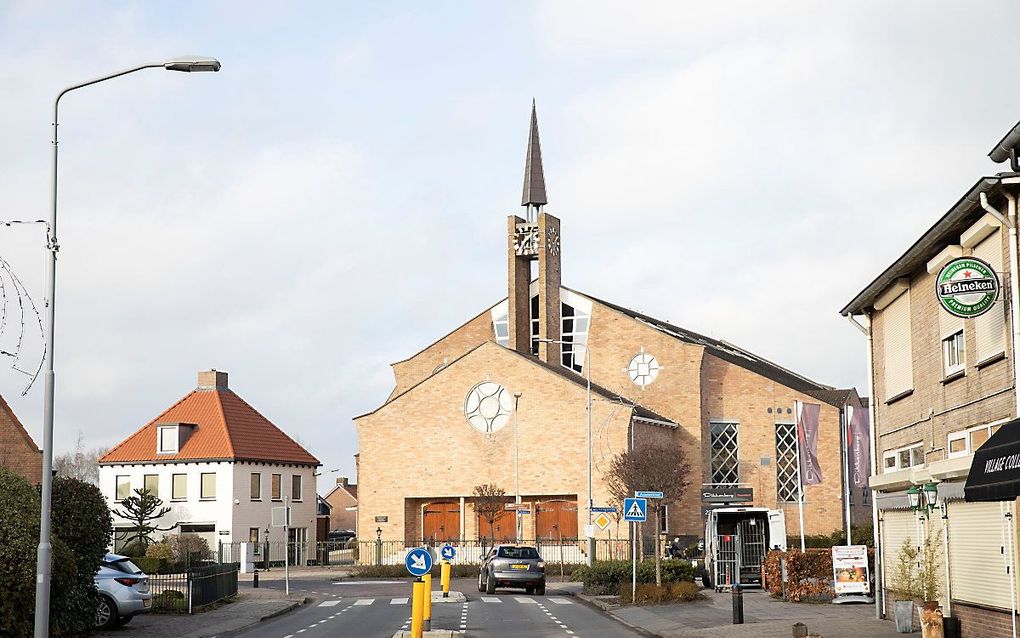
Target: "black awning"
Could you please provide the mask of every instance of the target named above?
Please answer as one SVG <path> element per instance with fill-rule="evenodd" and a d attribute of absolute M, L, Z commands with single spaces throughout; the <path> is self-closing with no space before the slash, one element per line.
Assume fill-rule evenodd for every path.
<path fill-rule="evenodd" d="M 975 453 L 965 486 L 965 500 L 969 502 L 980 501 L 1010 501 L 1020 496 L 1020 418 L 1002 425 Z"/>

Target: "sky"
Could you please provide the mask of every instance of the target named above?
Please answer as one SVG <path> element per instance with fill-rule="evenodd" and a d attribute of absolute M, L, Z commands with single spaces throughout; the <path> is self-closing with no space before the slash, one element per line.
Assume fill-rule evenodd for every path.
<path fill-rule="evenodd" d="M 0 0 L 0 221 L 45 219 L 49 209 L 52 103 L 61 88 L 130 66 L 196 53 L 221 59 L 221 73 L 188 74 L 149 70 L 72 92 L 61 100 L 54 452 L 72 451 L 80 431 L 86 447 L 114 445 L 194 388 L 197 370 L 228 370 L 231 388 L 323 461 L 320 488 L 353 471 L 358 437 L 351 418 L 381 405 L 394 385 L 389 364 L 409 356 L 506 296 L 505 215 L 518 212 L 531 100 L 537 101 L 550 212 L 562 219 L 563 284 L 749 349 L 820 382 L 867 391 L 865 338 L 837 312 L 945 212 L 982 175 L 1003 170 L 985 155 L 1020 116 L 1020 87 L 1011 74 L 1020 5 L 1010 2 L 595 2 L 60 2 Z M 38 443 L 42 444 L 42 380 L 22 396 L 28 377 L 17 370 L 38 367 L 43 339 L 30 304 L 23 317 L 9 276 L 0 349 L 20 357 L 0 356 L 0 390 Z M 0 254 L 41 312 L 45 297 L 45 227 L 38 224 L 0 225 Z"/>

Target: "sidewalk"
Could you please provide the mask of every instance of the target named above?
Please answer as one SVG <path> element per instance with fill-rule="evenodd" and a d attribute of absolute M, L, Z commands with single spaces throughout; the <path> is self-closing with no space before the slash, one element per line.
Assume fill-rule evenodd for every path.
<path fill-rule="evenodd" d="M 286 596 L 281 592 L 268 589 L 255 589 L 245 588 L 229 603 L 210 611 L 191 615 L 145 614 L 134 617 L 128 625 L 92 634 L 99 638 L 130 638 L 134 637 L 157 638 L 203 638 L 218 636 L 252 626 L 265 619 L 285 613 L 304 603 L 304 597 L 297 595 Z"/>
<path fill-rule="evenodd" d="M 704 590 L 707 599 L 699 602 L 608 608 L 608 612 L 626 624 L 663 638 L 789 638 L 793 624 L 800 622 L 807 626 L 809 633 L 814 632 L 826 638 L 894 638 L 898 636 L 893 623 L 876 619 L 873 605 L 846 605 L 791 603 L 773 599 L 763 592 L 751 591 L 744 593 L 744 625 L 732 625 L 732 596 L 728 593 L 718 594 L 709 590 Z M 581 597 L 593 602 L 589 596 Z"/>

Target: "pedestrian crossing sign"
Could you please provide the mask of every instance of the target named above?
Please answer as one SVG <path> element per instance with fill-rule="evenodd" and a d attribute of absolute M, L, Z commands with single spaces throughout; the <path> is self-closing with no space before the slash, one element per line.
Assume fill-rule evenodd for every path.
<path fill-rule="evenodd" d="M 611 522 L 611 518 L 604 513 L 600 513 L 594 518 L 593 522 L 603 531 L 607 529 Z"/>
<path fill-rule="evenodd" d="M 644 498 L 626 498 L 624 502 L 624 520 L 630 522 L 645 522 L 647 519 L 647 500 Z"/>

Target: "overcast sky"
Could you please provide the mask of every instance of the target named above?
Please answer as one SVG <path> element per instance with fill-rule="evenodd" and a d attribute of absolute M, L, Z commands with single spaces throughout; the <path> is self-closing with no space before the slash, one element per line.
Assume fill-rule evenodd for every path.
<path fill-rule="evenodd" d="M 232 388 L 321 459 L 325 469 L 353 475 L 357 438 L 351 418 L 381 404 L 393 387 L 389 363 L 405 358 L 506 295 L 505 218 L 518 207 L 531 99 L 537 98 L 551 213 L 562 218 L 564 284 L 747 348 L 823 383 L 865 389 L 865 340 L 837 312 L 984 174 L 1001 170 L 985 154 L 1020 117 L 1020 87 L 1014 75 L 1018 3 L 880 2 L 640 2 L 55 3 L 11 0 L 0 3 L 0 220 L 47 217 L 52 99 L 61 88 L 120 68 L 186 54 L 216 55 L 224 64 L 221 73 L 191 75 L 151 70 L 72 93 L 62 101 L 55 451 L 68 451 L 81 430 L 89 447 L 114 445 L 192 389 L 199 369 L 227 370 Z M 0 252 L 42 306 L 45 230 L 31 225 L 0 227 Z M 41 445 L 42 381 L 21 397 L 26 377 L 9 368 L 0 369 L 0 390 Z M 8 318 L 0 349 L 14 351 L 20 332 L 16 297 L 7 282 Z M 20 365 L 38 366 L 40 330 L 29 312 Z"/>

